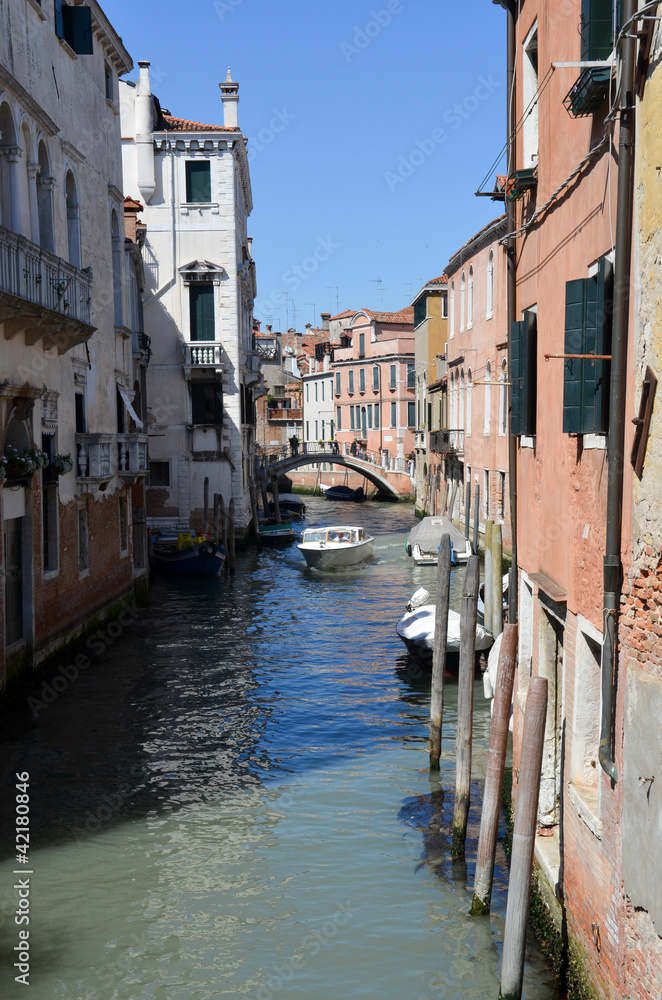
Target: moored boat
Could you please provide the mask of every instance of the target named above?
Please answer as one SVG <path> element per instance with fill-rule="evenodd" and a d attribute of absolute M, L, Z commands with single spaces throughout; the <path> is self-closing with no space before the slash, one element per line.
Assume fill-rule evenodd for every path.
<path fill-rule="evenodd" d="M 430 593 L 421 587 L 412 597 L 408 603 L 406 612 L 398 622 L 396 628 L 397 633 L 411 655 L 426 663 L 431 663 L 434 647 L 434 638 L 436 610 L 435 604 L 427 603 Z M 460 648 L 460 631 L 461 615 L 449 608 L 446 646 L 447 652 L 458 653 Z M 494 638 L 491 632 L 481 624 L 476 624 L 476 652 L 488 649 L 493 645 Z"/>
<path fill-rule="evenodd" d="M 332 526 L 320 528 L 312 528 L 304 531 L 302 541 L 298 546 L 309 567 L 322 570 L 344 568 L 356 565 L 366 560 L 372 553 L 374 537 L 367 535 L 362 527 L 350 526 Z"/>
<path fill-rule="evenodd" d="M 305 517 L 306 506 L 302 498 L 294 494 L 279 494 L 279 509 L 283 512 L 287 512 L 290 518 L 301 519 Z M 273 499 L 269 501 L 269 514 L 275 514 L 275 505 Z"/>
<path fill-rule="evenodd" d="M 330 500 L 357 502 L 361 502 L 367 499 L 366 495 L 362 487 L 358 487 L 357 489 L 353 489 L 345 485 L 329 486 L 320 485 L 320 488 L 326 498 Z"/>
<path fill-rule="evenodd" d="M 406 543 L 406 551 L 418 565 L 437 565 L 439 547 L 443 534 L 449 534 L 451 542 L 451 560 L 453 564 L 467 561 L 472 554 L 471 545 L 460 530 L 447 518 L 441 516 L 430 516 L 422 518 L 411 530 Z"/>
<path fill-rule="evenodd" d="M 151 564 L 155 570 L 177 576 L 201 576 L 218 575 L 223 567 L 226 557 L 225 549 L 211 541 L 205 536 L 189 532 L 179 532 L 175 534 L 160 534 L 152 537 Z"/>
<path fill-rule="evenodd" d="M 274 518 L 264 519 L 260 519 L 258 523 L 258 528 L 261 541 L 268 544 L 275 543 L 288 543 L 294 540 L 296 536 L 291 521 L 285 518 L 278 522 Z"/>

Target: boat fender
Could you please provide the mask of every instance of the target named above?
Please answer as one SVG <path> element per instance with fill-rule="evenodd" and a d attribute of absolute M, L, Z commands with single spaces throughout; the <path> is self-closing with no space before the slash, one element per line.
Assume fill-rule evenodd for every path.
<path fill-rule="evenodd" d="M 200 546 L 200 554 L 206 557 L 210 558 L 215 556 L 217 552 L 217 547 L 214 543 L 206 542 Z"/>
<path fill-rule="evenodd" d="M 494 697 L 494 693 L 492 687 L 489 674 L 487 670 L 483 674 L 483 684 L 484 696 L 486 700 L 490 700 Z"/>
<path fill-rule="evenodd" d="M 412 555 L 412 547 L 410 542 L 408 538 L 405 545 L 405 547 L 407 555 L 411 557 Z"/>

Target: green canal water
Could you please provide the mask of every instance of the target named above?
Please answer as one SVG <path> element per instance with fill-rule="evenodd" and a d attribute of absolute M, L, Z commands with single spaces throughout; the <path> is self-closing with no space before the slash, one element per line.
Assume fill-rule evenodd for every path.
<path fill-rule="evenodd" d="M 19 705 L 3 723 L 0 864 L 0 996 L 5 1000 L 210 1000 L 218 997 L 286 1000 L 363 997 L 384 1000 L 497 1000 L 507 880 L 503 855 L 499 854 L 491 917 L 469 917 L 482 785 L 489 734 L 489 707 L 476 687 L 473 799 L 466 862 L 450 862 L 448 836 L 453 806 L 456 687 L 447 684 L 441 776 L 431 782 L 427 764 L 428 677 L 408 661 L 394 628 L 412 591 L 424 584 L 434 594 L 435 569 L 414 567 L 403 546 L 414 520 L 411 508 L 379 504 L 343 505 L 312 499 L 306 524 L 359 523 L 376 534 L 375 558 L 363 568 L 340 574 L 309 571 L 295 546 L 239 555 L 235 580 L 182 581 L 154 578 L 149 606 L 103 650 L 90 652 L 91 665 L 46 704 L 41 684 Z M 28 866 L 15 861 L 13 797 L 16 772 L 30 774 L 30 846 Z M 557 999 L 559 991 L 534 945 L 529 946 L 523 993 L 528 1000 Z M 19 929 L 29 929 L 29 992 L 14 979 Z M 29 880 L 29 924 L 17 925 L 18 880 Z M 463 570 L 453 573 L 453 605 L 459 609 Z"/>

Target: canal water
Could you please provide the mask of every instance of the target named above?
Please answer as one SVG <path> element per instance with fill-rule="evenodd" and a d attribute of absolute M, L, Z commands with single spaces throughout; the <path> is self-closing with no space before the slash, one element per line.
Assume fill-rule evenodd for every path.
<path fill-rule="evenodd" d="M 15 980 L 19 929 L 29 929 L 30 1000 L 210 1000 L 218 997 L 286 1000 L 363 997 L 384 1000 L 446 1000 L 497 997 L 505 908 L 506 868 L 499 853 L 491 917 L 469 917 L 481 791 L 489 733 L 489 709 L 478 683 L 475 695 L 474 790 L 466 862 L 450 862 L 448 837 L 453 805 L 456 687 L 447 684 L 441 780 L 431 782 L 427 762 L 429 679 L 408 661 L 394 628 L 412 591 L 424 584 L 434 594 L 435 569 L 416 567 L 404 552 L 405 535 L 414 522 L 412 508 L 385 504 L 344 505 L 311 498 L 306 524 L 358 523 L 376 535 L 374 560 L 361 569 L 338 574 L 309 571 L 295 546 L 239 554 L 235 580 L 182 581 L 154 578 L 149 606 L 126 615 L 89 649 L 90 666 L 35 688 L 3 724 L 0 866 L 0 995 L 6 1000 L 27 995 Z M 16 773 L 30 773 L 30 864 L 19 864 L 14 851 L 13 789 Z M 558 991 L 537 950 L 529 947 L 523 996 L 537 1000 L 558 998 Z M 20 883 L 29 881 L 29 925 L 15 923 Z M 453 576 L 453 605 L 459 609 L 462 569 Z"/>

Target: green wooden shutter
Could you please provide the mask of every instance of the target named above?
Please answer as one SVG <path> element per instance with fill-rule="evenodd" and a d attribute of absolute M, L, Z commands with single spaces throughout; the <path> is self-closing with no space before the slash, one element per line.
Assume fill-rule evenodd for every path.
<path fill-rule="evenodd" d="M 574 280 L 566 283 L 565 337 L 564 354 L 609 354 L 611 349 L 611 265 L 603 259 L 599 263 L 597 275 L 584 279 Z M 585 358 L 565 358 L 564 367 L 563 432 L 573 434 L 606 432 L 608 425 L 609 380 L 610 362 Z"/>
<path fill-rule="evenodd" d="M 192 284 L 190 287 L 191 341 L 215 341 L 214 305 L 213 284 Z"/>
<path fill-rule="evenodd" d="M 208 161 L 186 161 L 186 197 L 188 203 L 211 203 L 211 187 L 210 164 Z"/>
<path fill-rule="evenodd" d="M 511 389 L 510 432 L 517 437 L 522 434 L 521 424 L 522 404 L 522 351 L 523 329 L 524 325 L 522 321 L 516 321 L 511 324 L 511 369 L 510 373 Z"/>
<path fill-rule="evenodd" d="M 524 320 L 511 324 L 511 393 L 510 432 L 516 436 L 525 435 L 530 436 L 536 434 L 537 376 L 537 314 L 531 311 L 524 311 Z"/>
<path fill-rule="evenodd" d="M 93 42 L 91 12 L 90 7 L 76 6 L 78 7 L 66 6 L 61 8 L 62 26 L 62 36 L 74 51 L 78 54 L 93 54 Z"/>
<path fill-rule="evenodd" d="M 613 46 L 613 0 L 582 0 L 581 11 L 581 38 L 582 42 L 581 53 L 582 61 L 606 59 L 611 53 Z M 620 21 L 620 0 L 617 0 L 617 27 Z"/>

